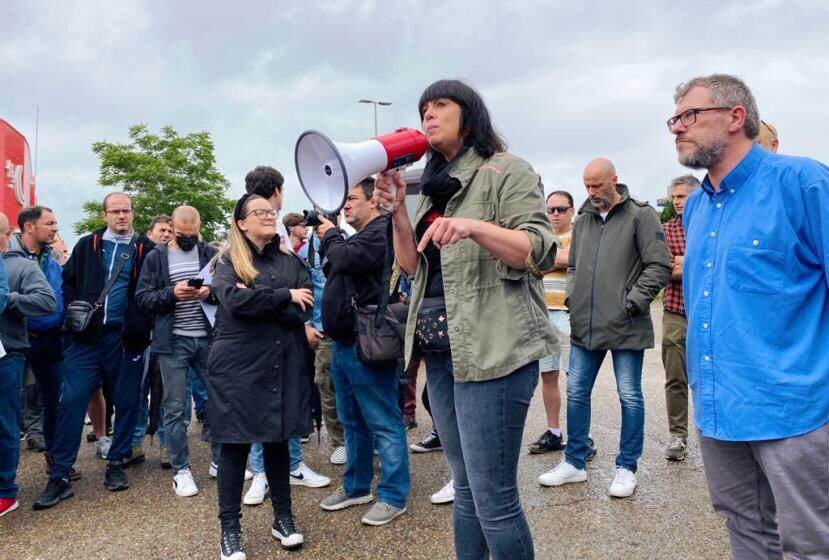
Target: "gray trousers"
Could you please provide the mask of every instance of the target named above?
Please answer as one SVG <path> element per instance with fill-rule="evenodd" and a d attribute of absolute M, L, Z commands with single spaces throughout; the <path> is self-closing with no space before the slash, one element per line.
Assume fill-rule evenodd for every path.
<path fill-rule="evenodd" d="M 169 456 L 174 473 L 189 467 L 189 451 L 187 433 L 189 410 L 191 403 L 188 388 L 188 373 L 191 367 L 204 381 L 206 375 L 209 350 L 209 342 L 207 337 L 192 337 L 172 335 L 173 354 L 157 354 L 163 383 L 162 417 Z M 212 447 L 212 461 L 218 465 L 220 446 L 214 443 Z"/>
<path fill-rule="evenodd" d="M 715 511 L 725 517 L 734 560 L 765 560 L 785 558 L 789 560 L 829 560 L 829 423 L 804 435 L 782 439 L 752 442 L 730 442 L 699 436 L 711 501 Z"/>

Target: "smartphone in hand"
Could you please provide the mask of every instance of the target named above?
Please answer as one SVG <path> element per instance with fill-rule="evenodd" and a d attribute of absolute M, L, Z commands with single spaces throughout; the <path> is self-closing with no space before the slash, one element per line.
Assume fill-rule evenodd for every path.
<path fill-rule="evenodd" d="M 192 278 L 187 281 L 187 285 L 192 288 L 199 289 L 202 287 L 204 280 L 203 278 Z"/>

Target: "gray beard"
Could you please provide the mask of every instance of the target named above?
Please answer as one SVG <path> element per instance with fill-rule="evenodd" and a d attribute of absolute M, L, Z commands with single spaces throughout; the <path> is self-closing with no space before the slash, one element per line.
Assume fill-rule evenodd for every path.
<path fill-rule="evenodd" d="M 591 199 L 588 199 L 591 205 L 596 208 L 600 210 L 605 207 L 609 207 L 612 202 L 613 198 L 613 194 L 609 193 L 607 197 L 603 198 L 597 202 L 595 202 Z"/>
<path fill-rule="evenodd" d="M 701 148 L 694 153 L 678 156 L 679 163 L 685 166 L 694 169 L 709 169 L 720 162 L 724 155 L 728 145 L 724 142 L 719 142 L 707 147 Z"/>

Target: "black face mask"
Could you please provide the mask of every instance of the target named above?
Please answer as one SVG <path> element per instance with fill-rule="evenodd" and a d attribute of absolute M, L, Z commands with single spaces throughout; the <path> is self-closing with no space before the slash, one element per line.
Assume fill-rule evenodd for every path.
<path fill-rule="evenodd" d="M 183 251 L 188 252 L 196 246 L 198 242 L 198 236 L 184 236 L 176 235 L 176 243 Z"/>

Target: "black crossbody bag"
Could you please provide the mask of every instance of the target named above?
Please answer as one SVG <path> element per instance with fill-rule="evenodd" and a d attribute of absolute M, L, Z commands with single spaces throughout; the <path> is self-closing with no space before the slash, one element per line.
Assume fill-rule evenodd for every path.
<path fill-rule="evenodd" d="M 93 322 L 96 313 L 101 309 L 108 294 L 117 280 L 121 271 L 135 246 L 134 239 L 129 245 L 128 250 L 120 255 L 119 261 L 112 273 L 107 283 L 94 304 L 81 300 L 76 300 L 71 302 L 66 306 L 63 332 L 73 335 L 80 335 L 85 333 L 89 329 Z"/>

